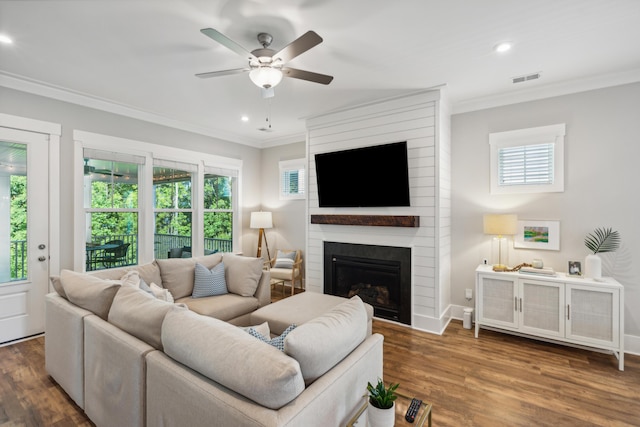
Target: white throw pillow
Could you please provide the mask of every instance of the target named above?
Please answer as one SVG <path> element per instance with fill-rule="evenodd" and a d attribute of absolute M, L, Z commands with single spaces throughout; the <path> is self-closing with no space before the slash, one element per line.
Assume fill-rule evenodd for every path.
<path fill-rule="evenodd" d="M 158 299 L 172 303 L 174 302 L 174 299 L 171 293 L 168 289 L 161 288 L 161 287 L 154 283 L 150 283 L 150 288 L 154 296 Z"/>

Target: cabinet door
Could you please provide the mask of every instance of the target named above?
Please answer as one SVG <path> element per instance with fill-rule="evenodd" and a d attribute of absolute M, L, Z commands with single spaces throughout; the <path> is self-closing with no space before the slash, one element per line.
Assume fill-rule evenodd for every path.
<path fill-rule="evenodd" d="M 567 328 L 566 337 L 578 343 L 590 344 L 600 346 L 619 347 L 619 341 L 620 298 L 618 289 L 597 288 L 590 286 L 572 285 L 568 284 L 566 288 L 567 312 Z"/>
<path fill-rule="evenodd" d="M 539 281 L 526 279 L 520 279 L 519 284 L 519 304 L 520 330 L 525 333 L 552 338 L 564 338 L 565 331 L 564 312 L 564 283 Z"/>
<path fill-rule="evenodd" d="M 499 278 L 492 276 L 479 275 L 478 290 L 478 296 L 479 300 L 478 309 L 478 319 L 481 324 L 492 325 L 498 327 L 505 327 L 511 329 L 517 329 L 518 325 L 518 317 L 516 314 L 517 297 L 516 293 L 517 289 L 517 283 L 516 279 L 510 278 Z"/>

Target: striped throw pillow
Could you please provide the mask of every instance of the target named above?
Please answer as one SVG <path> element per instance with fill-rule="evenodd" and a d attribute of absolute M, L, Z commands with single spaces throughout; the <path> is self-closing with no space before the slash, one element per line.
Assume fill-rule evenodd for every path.
<path fill-rule="evenodd" d="M 279 250 L 278 251 L 275 263 L 274 268 L 279 268 L 292 269 L 295 259 L 296 255 L 296 251 L 284 253 Z"/>

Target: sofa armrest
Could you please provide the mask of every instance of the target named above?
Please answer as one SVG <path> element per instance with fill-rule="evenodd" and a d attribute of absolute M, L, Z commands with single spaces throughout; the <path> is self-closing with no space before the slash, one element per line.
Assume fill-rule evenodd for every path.
<path fill-rule="evenodd" d="M 265 306 L 271 303 L 271 293 L 270 276 L 270 272 L 264 269 L 259 281 L 254 297 L 258 299 L 259 307 Z"/>
<path fill-rule="evenodd" d="M 46 321 L 45 326 L 45 367 L 47 371 L 75 402 L 80 408 L 84 409 L 84 317 L 98 317 L 89 311 L 74 305 L 56 293 L 49 293 L 45 298 Z"/>

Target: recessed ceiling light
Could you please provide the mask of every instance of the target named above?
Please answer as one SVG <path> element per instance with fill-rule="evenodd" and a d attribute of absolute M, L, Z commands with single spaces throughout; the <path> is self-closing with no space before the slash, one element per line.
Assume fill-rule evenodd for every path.
<path fill-rule="evenodd" d="M 504 41 L 497 44 L 493 47 L 493 50 L 498 53 L 504 53 L 508 51 L 512 48 L 513 44 L 513 43 L 508 41 Z"/>
<path fill-rule="evenodd" d="M 7 44 L 12 44 L 13 42 L 13 41 L 10 37 L 6 36 L 8 35 L 0 34 L 0 43 Z"/>
<path fill-rule="evenodd" d="M 247 122 L 249 121 L 249 117 L 245 115 L 244 114 L 241 118 L 242 123 L 243 122 Z"/>

